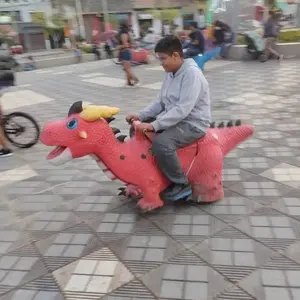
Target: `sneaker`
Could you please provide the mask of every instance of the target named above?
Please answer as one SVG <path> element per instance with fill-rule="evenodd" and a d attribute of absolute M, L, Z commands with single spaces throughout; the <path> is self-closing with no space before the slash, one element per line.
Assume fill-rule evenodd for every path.
<path fill-rule="evenodd" d="M 282 54 L 278 57 L 279 62 L 280 61 L 282 61 L 284 57 Z"/>
<path fill-rule="evenodd" d="M 12 150 L 8 149 L 1 149 L 0 152 L 0 158 L 5 157 L 9 157 L 13 155 L 13 154 Z"/>
<path fill-rule="evenodd" d="M 134 84 L 126 84 L 125 83 L 124 88 L 134 88 L 135 87 Z"/>
<path fill-rule="evenodd" d="M 192 195 L 192 188 L 190 184 L 173 184 L 164 191 L 161 194 L 162 199 L 166 200 L 177 201 L 188 197 Z"/>
<path fill-rule="evenodd" d="M 133 84 L 137 87 L 141 85 L 141 82 L 138 80 Z"/>

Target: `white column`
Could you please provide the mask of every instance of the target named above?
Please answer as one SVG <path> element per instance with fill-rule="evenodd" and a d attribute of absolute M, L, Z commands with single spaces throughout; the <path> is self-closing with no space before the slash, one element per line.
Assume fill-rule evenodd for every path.
<path fill-rule="evenodd" d="M 139 37 L 140 35 L 140 30 L 138 21 L 138 17 L 137 12 L 133 11 L 132 14 L 131 19 L 132 17 L 131 21 L 132 19 L 132 26 L 135 36 Z"/>
<path fill-rule="evenodd" d="M 76 13 L 76 17 L 79 23 L 79 35 L 81 35 L 84 39 L 86 35 L 85 30 L 84 22 L 82 13 L 83 13 L 81 2 L 81 0 L 75 0 Z"/>

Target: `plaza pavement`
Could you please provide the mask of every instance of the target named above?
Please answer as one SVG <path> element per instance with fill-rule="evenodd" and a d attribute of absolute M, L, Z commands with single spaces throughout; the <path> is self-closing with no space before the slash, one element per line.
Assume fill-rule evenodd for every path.
<path fill-rule="evenodd" d="M 45 157 L 49 149 L 40 144 L 28 150 L 16 150 L 16 156 L 0 160 L 0 300 L 95 300 L 99 299 L 112 300 L 146 299 L 227 300 L 300 300 L 300 83 L 299 60 L 286 60 L 280 64 L 274 61 L 263 64 L 256 62 L 243 63 L 215 61 L 208 64 L 205 73 L 211 89 L 213 116 L 214 121 L 227 121 L 231 119 L 242 119 L 244 123 L 254 124 L 256 129 L 254 137 L 243 143 L 225 159 L 224 173 L 225 199 L 211 205 L 179 205 L 167 206 L 155 213 L 139 216 L 134 203 L 129 203 L 116 195 L 118 186 L 105 177 L 94 161 L 84 158 L 56 168 L 47 163 Z M 65 118 L 72 102 L 80 100 L 101 104 L 119 106 L 122 110 L 112 126 L 122 128 L 123 135 L 129 129 L 124 120 L 126 114 L 137 111 L 155 99 L 164 72 L 156 65 L 134 67 L 135 71 L 141 79 L 143 86 L 135 89 L 120 88 L 124 81 L 120 68 L 107 61 L 103 61 L 18 74 L 18 86 L 2 99 L 6 112 L 19 110 L 32 114 L 41 125 L 48 121 Z"/>

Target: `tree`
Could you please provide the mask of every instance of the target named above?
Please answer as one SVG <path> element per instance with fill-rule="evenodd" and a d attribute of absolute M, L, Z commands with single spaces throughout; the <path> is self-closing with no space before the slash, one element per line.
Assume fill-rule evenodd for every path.
<path fill-rule="evenodd" d="M 54 42 L 55 48 L 58 48 L 59 46 L 59 42 L 64 35 L 64 29 L 67 22 L 67 20 L 60 14 L 54 14 L 50 17 L 49 17 L 46 28 L 45 28 L 47 33 L 52 37 Z"/>
<path fill-rule="evenodd" d="M 163 26 L 165 21 L 166 21 L 171 25 L 173 25 L 176 18 L 180 16 L 179 10 L 175 9 L 161 8 L 163 9 L 153 9 L 149 11 L 149 15 L 150 14 L 156 19 L 160 20 L 162 25 L 162 33 L 163 31 Z"/>

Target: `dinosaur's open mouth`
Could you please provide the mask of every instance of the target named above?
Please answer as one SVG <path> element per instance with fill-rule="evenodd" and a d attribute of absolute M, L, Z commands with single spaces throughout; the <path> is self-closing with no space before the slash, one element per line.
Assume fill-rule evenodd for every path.
<path fill-rule="evenodd" d="M 66 149 L 66 147 L 62 146 L 56 146 L 55 149 L 54 149 L 48 154 L 47 159 L 50 160 L 55 158 L 62 154 Z"/>
<path fill-rule="evenodd" d="M 48 154 L 47 159 L 48 160 L 54 165 L 59 165 L 63 164 L 72 159 L 72 155 L 70 151 L 67 147 L 63 146 L 57 146 Z"/>

